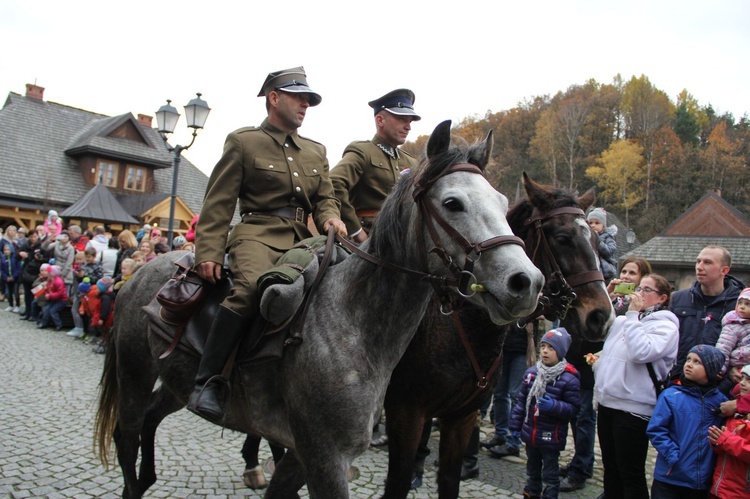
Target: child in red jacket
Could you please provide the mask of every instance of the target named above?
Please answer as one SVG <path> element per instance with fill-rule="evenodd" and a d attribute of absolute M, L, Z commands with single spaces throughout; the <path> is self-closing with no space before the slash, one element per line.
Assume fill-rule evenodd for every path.
<path fill-rule="evenodd" d="M 750 498 L 750 482 L 748 478 L 750 474 L 750 421 L 747 414 L 738 413 L 734 417 L 728 418 L 725 426 L 721 428 L 714 426 L 709 427 L 709 440 L 718 457 L 714 473 L 713 482 L 710 492 L 710 497 L 725 499 Z M 742 406 L 739 401 L 743 399 L 750 400 L 750 365 L 745 365 L 741 371 L 741 379 L 734 391 L 739 391 L 738 399 L 738 406 Z"/>
<path fill-rule="evenodd" d="M 96 285 L 91 285 L 90 288 L 82 298 L 79 313 L 90 318 L 90 327 L 95 336 L 99 336 L 102 338 L 94 348 L 94 353 L 105 353 L 107 344 L 109 337 L 109 331 L 113 322 L 114 296 L 112 288 L 114 282 L 112 278 L 106 276 L 97 281 Z"/>
<path fill-rule="evenodd" d="M 38 326 L 39 329 L 48 327 L 53 323 L 56 330 L 61 330 L 63 326 L 59 313 L 67 304 L 68 300 L 68 296 L 67 287 L 60 275 L 61 269 L 56 265 L 50 265 L 47 270 L 49 275 L 44 296 L 47 302 L 43 314 L 41 322 Z"/>

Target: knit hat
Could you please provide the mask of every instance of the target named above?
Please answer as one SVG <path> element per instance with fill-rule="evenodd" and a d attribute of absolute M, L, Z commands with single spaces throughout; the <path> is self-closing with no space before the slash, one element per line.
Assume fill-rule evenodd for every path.
<path fill-rule="evenodd" d="M 739 304 L 739 300 L 742 299 L 749 300 L 750 302 L 750 287 L 743 289 L 739 296 L 738 295 L 737 305 Z M 739 314 L 738 310 L 738 306 L 736 306 L 735 311 Z"/>
<path fill-rule="evenodd" d="M 145 230 L 149 230 L 153 227 L 149 224 L 144 224 L 143 229 Z"/>
<path fill-rule="evenodd" d="M 746 365 L 742 368 L 741 373 L 742 374 L 747 376 L 750 377 L 750 364 Z"/>
<path fill-rule="evenodd" d="M 597 220 L 604 226 L 606 226 L 607 220 L 607 216 L 605 210 L 602 208 L 595 208 L 587 215 L 587 221 Z"/>
<path fill-rule="evenodd" d="M 567 353 L 572 341 L 571 337 L 564 327 L 559 327 L 559 328 L 551 330 L 544 334 L 541 340 L 541 343 L 546 343 L 554 349 L 557 355 L 559 360 L 563 359 Z"/>
<path fill-rule="evenodd" d="M 48 215 L 49 219 L 50 218 L 54 216 L 54 217 L 58 217 L 58 212 L 55 210 L 49 210 Z"/>
<path fill-rule="evenodd" d="M 78 291 L 81 293 L 86 294 L 90 291 L 91 287 L 91 286 L 90 282 L 81 282 L 78 287 Z"/>
<path fill-rule="evenodd" d="M 700 358 L 706 372 L 707 377 L 709 381 L 715 381 L 723 372 L 726 360 L 725 355 L 717 348 L 709 345 L 701 344 L 690 349 L 689 353 L 694 353 Z"/>
<path fill-rule="evenodd" d="M 173 245 L 175 248 L 184 246 L 187 242 L 186 238 L 183 236 L 176 236 L 173 241 Z"/>
<path fill-rule="evenodd" d="M 50 277 L 55 277 L 60 276 L 61 272 L 61 270 L 59 266 L 55 265 L 49 265 L 48 270 L 47 268 Z"/>
<path fill-rule="evenodd" d="M 105 293 L 111 287 L 113 283 L 113 279 L 105 276 L 97 281 L 96 285 L 101 293 Z"/>

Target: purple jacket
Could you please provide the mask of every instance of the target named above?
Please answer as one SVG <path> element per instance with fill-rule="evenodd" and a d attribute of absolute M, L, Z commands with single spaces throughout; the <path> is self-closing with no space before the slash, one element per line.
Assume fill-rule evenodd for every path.
<path fill-rule="evenodd" d="M 537 411 L 536 400 L 532 400 L 529 406 L 529 415 L 526 414 L 526 403 L 529 391 L 537 374 L 537 366 L 532 366 L 525 372 L 523 381 L 517 398 L 517 402 L 512 411 L 509 426 L 510 430 L 521 430 L 522 440 L 536 448 L 541 449 L 561 450 L 565 448 L 568 424 L 571 419 L 577 414 L 580 404 L 580 388 L 579 375 L 574 366 L 568 363 L 564 372 L 554 381 L 547 384 L 546 392 L 555 403 L 549 411 Z"/>

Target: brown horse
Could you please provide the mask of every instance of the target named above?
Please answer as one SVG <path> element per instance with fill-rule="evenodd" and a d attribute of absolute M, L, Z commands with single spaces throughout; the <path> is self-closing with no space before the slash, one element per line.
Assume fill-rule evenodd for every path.
<path fill-rule="evenodd" d="M 389 468 L 384 498 L 402 498 L 408 495 L 417 448 L 424 425 L 435 417 L 440 419 L 438 486 L 440 498 L 456 498 L 459 492 L 462 457 L 476 422 L 477 410 L 487 403 L 497 381 L 498 371 L 491 368 L 500 356 L 506 332 L 516 328 L 494 325 L 483 311 L 471 305 L 456 312 L 472 354 L 468 354 L 454 319 L 440 313 L 437 305 L 433 303 L 392 375 L 385 400 L 389 446 Z M 525 241 L 527 253 L 543 272 L 547 281 L 544 294 L 563 308 L 550 308 L 544 313 L 550 321 L 570 306 L 560 323 L 574 336 L 593 341 L 602 341 L 614 319 L 614 313 L 598 264 L 595 233 L 589 229 L 583 213 L 595 200 L 593 189 L 579 197 L 568 191 L 540 186 L 523 174 L 528 199 L 519 202 L 508 211 L 508 221 L 515 234 Z"/>

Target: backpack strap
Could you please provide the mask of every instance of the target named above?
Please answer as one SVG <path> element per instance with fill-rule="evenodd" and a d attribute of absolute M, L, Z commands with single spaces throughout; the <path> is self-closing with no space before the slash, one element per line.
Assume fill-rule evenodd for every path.
<path fill-rule="evenodd" d="M 655 390 L 657 398 L 664 389 L 664 383 L 659 381 L 656 375 L 655 370 L 652 363 L 647 363 L 646 365 L 649 375 L 654 385 Z"/>

